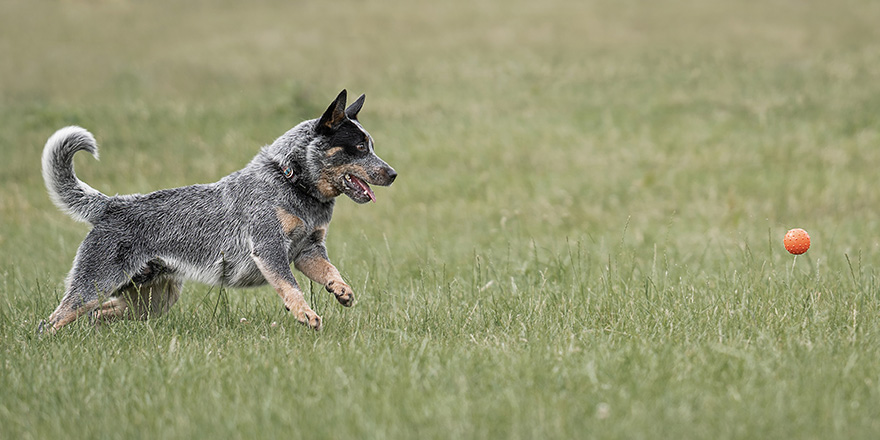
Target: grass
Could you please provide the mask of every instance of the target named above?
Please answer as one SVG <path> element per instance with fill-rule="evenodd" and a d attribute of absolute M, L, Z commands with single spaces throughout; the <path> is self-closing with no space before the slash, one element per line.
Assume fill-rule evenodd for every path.
<path fill-rule="evenodd" d="M 880 239 L 880 195 L 872 181 L 880 164 L 880 38 L 878 5 L 871 1 L 663 2 L 366 2 L 76 2 L 9 1 L 0 4 L 0 242 L 0 438 L 227 438 L 273 437 L 340 438 L 877 438 L 880 403 Z M 330 256 L 358 294 L 358 305 L 344 310 L 323 290 L 299 277 L 326 329 L 316 334 L 294 323 L 270 288 L 228 291 L 190 283 L 170 315 L 144 322 L 121 322 L 96 328 L 79 321 L 52 338 L 37 338 L 33 329 L 58 304 L 69 265 L 88 226 L 73 222 L 50 204 L 38 172 L 42 145 L 55 129 L 74 123 L 93 130 L 101 146 L 101 162 L 78 156 L 77 173 L 104 193 L 133 193 L 214 180 L 241 167 L 264 145 L 304 118 L 317 117 L 341 88 L 369 96 L 361 116 L 381 155 L 401 173 L 394 186 L 377 190 L 378 204 L 361 206 L 340 199 L 328 240 Z M 792 226 L 810 231 L 814 245 L 806 255 L 794 258 L 782 249 L 781 236 Z"/>

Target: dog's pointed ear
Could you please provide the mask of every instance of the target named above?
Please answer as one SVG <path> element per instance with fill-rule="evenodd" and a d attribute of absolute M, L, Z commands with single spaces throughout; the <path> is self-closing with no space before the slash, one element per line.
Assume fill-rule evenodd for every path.
<path fill-rule="evenodd" d="M 345 108 L 347 92 L 344 88 L 334 101 L 328 108 L 320 119 L 317 126 L 318 130 L 325 131 L 335 131 L 346 118 Z"/>
<path fill-rule="evenodd" d="M 365 100 L 365 94 L 362 94 L 357 100 L 348 107 L 345 111 L 346 116 L 350 119 L 357 120 L 357 116 L 363 105 Z"/>

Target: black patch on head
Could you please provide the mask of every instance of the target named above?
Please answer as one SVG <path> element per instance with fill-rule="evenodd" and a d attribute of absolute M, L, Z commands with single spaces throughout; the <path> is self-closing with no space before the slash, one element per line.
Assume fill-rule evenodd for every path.
<path fill-rule="evenodd" d="M 365 154 L 366 152 L 359 151 L 357 147 L 362 144 L 366 144 L 368 140 L 365 132 L 358 127 L 355 123 L 350 120 L 345 120 L 333 134 L 328 137 L 327 149 L 341 147 L 345 153 L 353 155 Z"/>

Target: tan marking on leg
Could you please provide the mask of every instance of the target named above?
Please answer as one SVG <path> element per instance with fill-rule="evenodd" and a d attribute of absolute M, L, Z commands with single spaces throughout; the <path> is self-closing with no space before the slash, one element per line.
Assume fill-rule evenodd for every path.
<path fill-rule="evenodd" d="M 73 301 L 66 295 L 62 300 L 62 302 L 50 316 L 48 320 L 52 325 L 54 331 L 59 329 L 99 306 L 100 301 L 96 299 L 83 304 L 74 310 L 69 302 Z"/>
<path fill-rule="evenodd" d="M 337 268 L 327 260 L 321 257 L 315 256 L 313 257 L 301 258 L 295 261 L 295 267 L 312 280 L 324 286 L 327 291 L 334 294 L 337 300 L 344 306 L 348 307 L 352 305 L 354 300 L 353 292 L 351 288 L 342 278 Z"/>
<path fill-rule="evenodd" d="M 302 293 L 299 289 L 285 280 L 279 275 L 270 270 L 258 257 L 253 257 L 257 266 L 266 279 L 269 284 L 273 286 L 281 298 L 286 308 L 293 313 L 298 321 L 316 330 L 320 330 L 322 323 L 322 318 L 313 311 L 306 302 Z"/>
<path fill-rule="evenodd" d="M 295 261 L 295 267 L 301 272 L 314 281 L 322 285 L 326 285 L 329 281 L 342 281 L 341 276 L 338 270 L 327 260 L 321 257 L 311 257 L 301 258 Z"/>
<path fill-rule="evenodd" d="M 127 311 L 129 307 L 127 301 L 121 297 L 116 297 L 104 302 L 96 311 L 95 317 L 97 321 L 111 321 L 125 317 Z"/>
<path fill-rule="evenodd" d="M 294 230 L 303 225 L 303 221 L 298 217 L 292 214 L 280 207 L 276 207 L 276 215 L 280 222 L 283 230 L 284 234 L 290 236 Z"/>

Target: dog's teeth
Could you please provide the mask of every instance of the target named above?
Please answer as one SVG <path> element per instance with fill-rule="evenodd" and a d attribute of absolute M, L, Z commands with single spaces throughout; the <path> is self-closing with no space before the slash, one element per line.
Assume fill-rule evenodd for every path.
<path fill-rule="evenodd" d="M 351 181 L 351 177 L 350 174 L 346 174 L 345 177 L 346 180 L 350 182 Z"/>

